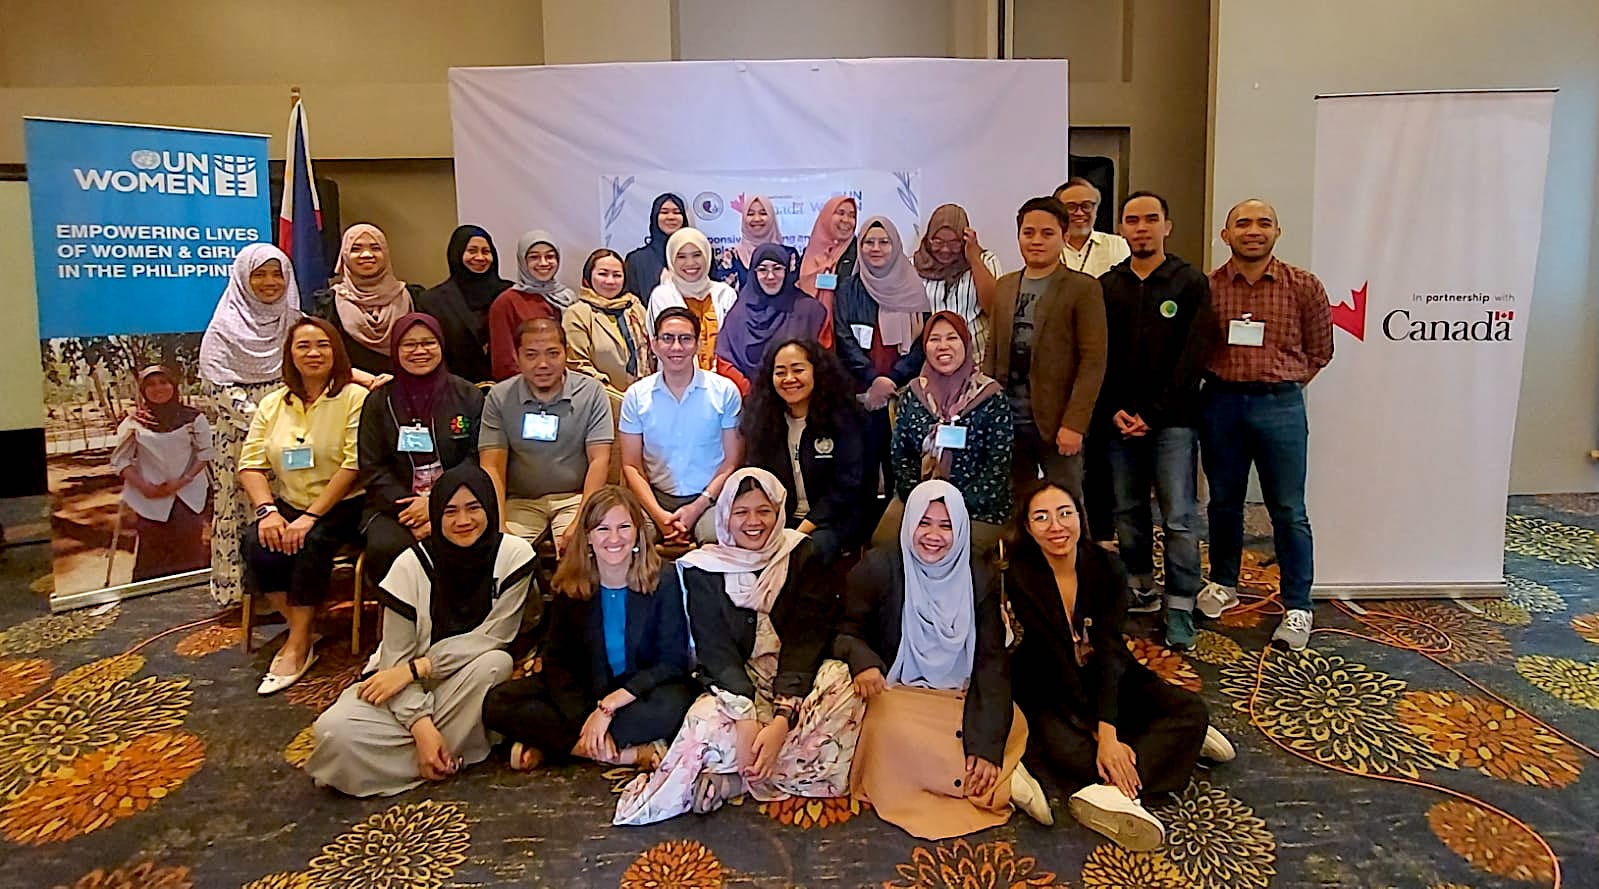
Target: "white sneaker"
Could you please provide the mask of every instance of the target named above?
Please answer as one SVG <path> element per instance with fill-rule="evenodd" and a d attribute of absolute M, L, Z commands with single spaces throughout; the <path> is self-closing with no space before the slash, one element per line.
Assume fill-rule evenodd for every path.
<path fill-rule="evenodd" d="M 1216 619 L 1228 610 L 1238 605 L 1240 601 L 1235 587 L 1229 587 L 1208 581 L 1196 597 L 1196 607 L 1207 618 Z"/>
<path fill-rule="evenodd" d="M 1113 785 L 1095 784 L 1083 788 L 1072 795 L 1069 801 L 1069 808 L 1073 816 L 1085 826 L 1105 836 L 1123 847 L 1136 852 L 1154 851 L 1164 843 L 1164 826 L 1137 801 L 1128 798 Z"/>
<path fill-rule="evenodd" d="M 1284 615 L 1279 625 L 1272 635 L 1271 642 L 1274 647 L 1295 651 L 1306 649 L 1313 625 L 1312 611 L 1304 609 L 1289 609 Z"/>
<path fill-rule="evenodd" d="M 316 662 L 317 656 L 313 645 L 299 671 L 291 675 L 277 674 L 270 671 L 262 678 L 257 690 L 259 696 L 269 696 L 277 693 L 291 686 L 300 680 Z"/>
<path fill-rule="evenodd" d="M 1216 763 L 1224 763 L 1232 761 L 1236 756 L 1236 750 L 1229 740 L 1219 731 L 1214 726 L 1207 727 L 1206 735 L 1200 753 L 1201 757 Z"/>
<path fill-rule="evenodd" d="M 1010 782 L 1011 802 L 1036 821 L 1046 826 L 1053 826 L 1054 820 L 1047 796 L 1036 780 L 1025 768 L 1022 764 L 1018 763 L 1013 771 Z"/>

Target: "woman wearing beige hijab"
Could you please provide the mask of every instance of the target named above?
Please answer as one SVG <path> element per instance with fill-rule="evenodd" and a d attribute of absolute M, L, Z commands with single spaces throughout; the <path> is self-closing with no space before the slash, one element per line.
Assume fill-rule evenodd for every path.
<path fill-rule="evenodd" d="M 377 226 L 358 222 L 346 229 L 342 239 L 339 258 L 329 287 L 315 294 L 316 314 L 334 324 L 339 330 L 353 367 L 372 374 L 386 374 L 392 370 L 392 358 L 389 352 L 390 330 L 395 321 L 412 312 L 415 300 L 423 291 L 423 287 L 397 279 L 393 271 L 387 238 Z"/>

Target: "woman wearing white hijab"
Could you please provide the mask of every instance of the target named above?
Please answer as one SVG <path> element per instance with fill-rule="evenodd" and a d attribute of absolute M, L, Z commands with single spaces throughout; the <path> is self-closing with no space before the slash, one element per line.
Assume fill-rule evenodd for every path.
<path fill-rule="evenodd" d="M 705 235 L 697 229 L 684 227 L 673 233 L 667 241 L 666 252 L 668 267 L 666 280 L 654 288 L 649 297 L 646 324 L 653 331 L 655 317 L 666 308 L 674 306 L 687 308 L 699 318 L 701 331 L 698 365 L 701 369 L 714 371 L 717 367 L 716 348 L 717 331 L 737 300 L 737 292 L 726 284 L 712 279 L 710 274 L 713 258 L 710 245 Z"/>
<path fill-rule="evenodd" d="M 717 541 L 680 558 L 677 572 L 661 578 L 664 591 L 676 580 L 685 592 L 698 675 L 708 689 L 694 704 L 657 770 L 636 778 L 622 791 L 613 824 L 650 824 L 691 810 L 706 813 L 743 792 L 768 803 L 793 796 L 827 798 L 845 795 L 863 708 L 843 662 L 824 659 L 832 641 L 837 599 L 808 537 L 783 525 L 785 490 L 774 474 L 750 467 L 730 475 L 716 504 Z"/>
<path fill-rule="evenodd" d="M 1025 721 L 1012 702 L 998 575 L 971 558 L 970 524 L 962 496 L 954 484 L 936 479 L 921 483 L 909 495 L 897 546 L 874 548 L 850 574 L 834 655 L 849 662 L 856 691 L 868 704 L 854 763 L 850 789 L 856 798 L 870 803 L 880 817 L 920 838 L 936 840 L 975 832 L 1007 822 L 1015 803 L 1044 824 L 1053 823 L 1045 795 L 1019 762 L 1028 741 Z"/>
<path fill-rule="evenodd" d="M 210 466 L 215 475 L 211 543 L 211 594 L 220 605 L 234 605 L 242 600 L 242 566 L 239 556 L 242 527 L 255 521 L 235 476 L 240 450 L 260 398 L 281 386 L 282 347 L 289 331 L 301 315 L 293 268 L 287 256 L 272 244 L 256 243 L 245 246 L 234 259 L 229 280 L 200 344 L 199 363 L 203 402 L 212 422 L 214 453 Z"/>
<path fill-rule="evenodd" d="M 394 273 L 386 235 L 376 226 L 358 222 L 346 229 L 342 237 L 340 253 L 329 287 L 314 295 L 315 313 L 338 327 L 353 368 L 372 374 L 389 374 L 394 362 L 389 352 L 391 327 L 400 318 L 412 312 L 416 300 L 423 292 L 422 286 L 401 281 Z"/>

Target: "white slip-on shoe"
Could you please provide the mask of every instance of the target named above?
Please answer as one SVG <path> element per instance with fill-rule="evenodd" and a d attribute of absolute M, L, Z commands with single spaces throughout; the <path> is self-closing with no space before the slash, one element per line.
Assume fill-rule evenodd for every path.
<path fill-rule="evenodd" d="M 1090 829 L 1105 836 L 1123 847 L 1136 852 L 1148 852 L 1158 848 L 1164 843 L 1164 829 L 1162 824 L 1137 801 L 1128 798 L 1116 787 L 1104 784 L 1094 784 L 1083 788 L 1072 795 L 1069 801 L 1069 808 L 1074 818 Z"/>
<path fill-rule="evenodd" d="M 1211 725 L 1207 730 L 1200 754 L 1201 757 L 1216 763 L 1224 763 L 1232 761 L 1236 756 L 1236 750 L 1229 740 L 1218 730 Z"/>
<path fill-rule="evenodd" d="M 1022 764 L 1018 763 L 1012 773 L 1010 785 L 1012 803 L 1036 821 L 1046 826 L 1053 826 L 1054 820 L 1047 796 L 1037 781 L 1025 768 Z"/>
<path fill-rule="evenodd" d="M 1196 607 L 1208 619 L 1217 619 L 1228 610 L 1238 605 L 1240 601 L 1235 587 L 1224 586 L 1213 582 L 1208 582 L 1196 596 Z"/>
<path fill-rule="evenodd" d="M 259 696 L 269 696 L 277 693 L 291 686 L 301 679 L 315 663 L 317 659 L 314 643 L 304 662 L 298 672 L 291 675 L 276 674 L 269 671 L 262 679 L 257 690 Z"/>

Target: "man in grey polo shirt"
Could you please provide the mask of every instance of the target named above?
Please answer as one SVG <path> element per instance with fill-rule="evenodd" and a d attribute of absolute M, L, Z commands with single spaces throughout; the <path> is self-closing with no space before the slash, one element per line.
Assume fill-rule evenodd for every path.
<path fill-rule="evenodd" d="M 654 349 L 662 370 L 633 383 L 624 395 L 619 420 L 624 482 L 639 498 L 662 538 L 670 543 L 715 542 L 714 505 L 726 480 L 741 463 L 743 448 L 738 429 L 742 399 L 731 379 L 698 368 L 695 363 L 701 332 L 698 318 L 683 307 L 670 307 L 654 319 Z"/>
<path fill-rule="evenodd" d="M 565 552 L 584 498 L 605 484 L 614 434 L 608 397 L 602 384 L 590 376 L 568 372 L 565 332 L 557 322 L 541 318 L 525 322 L 517 329 L 517 359 L 520 375 L 496 384 L 485 398 L 479 442 L 479 463 L 492 479 L 501 502 L 504 530 L 535 543 L 550 531 L 559 552 Z"/>

